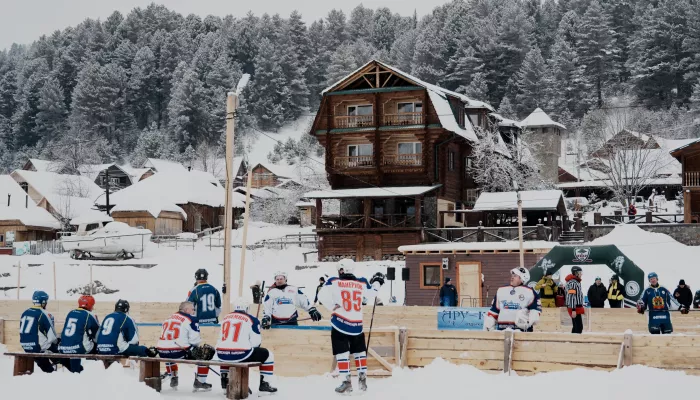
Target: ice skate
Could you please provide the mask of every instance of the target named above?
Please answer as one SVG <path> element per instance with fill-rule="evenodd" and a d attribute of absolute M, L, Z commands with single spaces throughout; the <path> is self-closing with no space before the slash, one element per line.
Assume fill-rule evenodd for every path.
<path fill-rule="evenodd" d="M 203 383 L 201 382 L 197 379 L 195 379 L 193 386 L 193 392 L 201 392 L 199 391 L 206 392 L 211 391 L 212 387 L 212 385 L 208 383 Z"/>
<path fill-rule="evenodd" d="M 335 390 L 337 393 L 346 394 L 352 393 L 353 389 L 352 388 L 351 378 L 349 374 L 345 379 Z"/>
<path fill-rule="evenodd" d="M 262 376 L 261 375 L 259 390 L 261 392 L 266 392 L 273 393 L 277 392 L 277 388 L 272 387 L 268 382 L 264 380 Z"/>
<path fill-rule="evenodd" d="M 359 375 L 359 386 L 361 391 L 366 391 L 367 389 L 367 376 L 365 372 L 360 372 Z"/>
<path fill-rule="evenodd" d="M 179 377 L 177 376 L 172 376 L 170 382 L 170 387 L 176 390 L 177 390 L 179 382 Z"/>

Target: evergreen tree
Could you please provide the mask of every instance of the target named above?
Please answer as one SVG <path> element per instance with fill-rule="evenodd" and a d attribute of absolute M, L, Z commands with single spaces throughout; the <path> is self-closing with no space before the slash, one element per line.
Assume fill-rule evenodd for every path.
<path fill-rule="evenodd" d="M 538 47 L 534 47 L 526 56 L 517 74 L 516 84 L 518 91 L 516 98 L 516 110 L 519 117 L 525 117 L 533 110 L 548 103 L 548 83 L 546 80 L 546 73 L 547 67 Z"/>
<path fill-rule="evenodd" d="M 25 146 L 34 146 L 41 138 L 36 129 L 36 116 L 39 111 L 39 105 L 40 91 L 48 74 L 48 69 L 45 60 L 41 59 L 36 59 L 24 65 L 18 77 L 18 90 L 15 96 L 16 108 L 11 121 L 12 125 L 13 145 L 15 149 Z"/>
<path fill-rule="evenodd" d="M 544 59 L 548 59 L 550 54 L 550 49 L 554 42 L 556 33 L 562 16 L 562 14 L 557 6 L 557 0 L 545 0 L 537 11 L 535 32 L 537 40 L 537 45 L 541 50 Z"/>
<path fill-rule="evenodd" d="M 256 74 L 251 84 L 249 103 L 249 110 L 257 118 L 259 125 L 262 129 L 275 131 L 281 127 L 285 120 L 285 110 L 283 105 L 288 103 L 288 99 L 290 95 L 288 86 L 286 81 L 273 44 L 267 38 L 260 41 L 258 54 L 255 59 L 255 66 Z"/>
<path fill-rule="evenodd" d="M 302 19 L 302 15 L 297 11 L 293 11 L 289 18 L 288 29 L 288 36 L 292 49 L 292 53 L 296 55 L 297 60 L 299 67 L 305 70 L 308 66 L 311 55 L 311 50 L 309 36 L 306 25 Z"/>
<path fill-rule="evenodd" d="M 150 125 L 151 122 L 157 120 L 156 112 L 157 92 L 156 60 L 154 54 L 148 46 L 143 46 L 136 54 L 133 61 L 131 69 L 131 75 L 128 82 L 128 93 L 127 97 L 138 128 L 142 129 Z"/>
<path fill-rule="evenodd" d="M 331 52 L 335 51 L 339 46 L 345 43 L 348 39 L 346 25 L 346 17 L 342 10 L 332 9 L 326 18 L 327 50 Z"/>
<path fill-rule="evenodd" d="M 479 58 L 475 49 L 466 43 L 464 43 L 457 52 L 450 60 L 448 69 L 452 71 L 445 81 L 447 88 L 465 86 L 466 82 L 471 82 L 474 74 L 483 72 L 484 65 L 483 61 Z M 482 74 L 484 79 L 486 74 Z M 481 97 L 485 99 L 487 97 Z"/>
<path fill-rule="evenodd" d="M 615 80 L 617 73 L 614 61 L 616 56 L 615 45 L 615 40 L 611 33 L 611 24 L 609 15 L 605 12 L 597 0 L 593 0 L 580 21 L 579 29 L 575 36 L 577 41 L 576 49 L 579 61 L 583 66 L 583 72 L 587 87 L 590 88 L 591 99 L 595 101 L 598 108 L 603 106 L 603 90 L 605 85 Z"/>
<path fill-rule="evenodd" d="M 168 105 L 169 125 L 172 134 L 175 140 L 183 151 L 189 145 L 195 146 L 201 140 L 213 140 L 209 135 L 211 132 L 202 131 L 202 127 L 208 127 L 210 122 L 209 108 L 207 102 L 207 97 L 204 86 L 193 69 L 187 69 L 179 80 L 174 83 L 172 97 Z"/>
<path fill-rule="evenodd" d="M 373 33 L 374 19 L 373 21 L 374 10 L 367 8 L 360 4 L 352 10 L 347 28 L 349 37 L 355 39 L 361 39 L 367 41 L 371 40 L 371 37 Z"/>
<path fill-rule="evenodd" d="M 463 86 L 456 90 L 463 93 L 469 97 L 477 100 L 484 99 L 488 97 L 488 89 L 486 79 L 486 75 L 482 72 L 478 72 L 472 75 L 472 79 L 469 85 L 465 87 Z"/>
<path fill-rule="evenodd" d="M 329 86 L 335 83 L 356 69 L 360 66 L 357 62 L 354 52 L 354 45 L 346 44 L 341 46 L 332 54 L 330 64 L 326 72 L 327 80 L 327 85 Z"/>
<path fill-rule="evenodd" d="M 582 95 L 585 91 L 583 71 L 583 67 L 579 63 L 577 54 L 575 50 L 567 39 L 567 33 L 566 29 L 560 29 L 557 34 L 554 45 L 551 47 L 550 72 L 552 77 L 551 106 L 554 115 L 561 113 L 566 109 L 571 111 L 579 118 L 583 116 L 591 104 L 585 102 Z M 561 24 L 566 24 L 563 20 Z"/>
<path fill-rule="evenodd" d="M 49 76 L 45 81 L 39 93 L 38 112 L 36 116 L 36 130 L 38 135 L 45 141 L 49 141 L 65 131 L 66 125 L 67 112 L 65 108 L 63 90 L 60 86 L 58 79 L 54 76 Z"/>
<path fill-rule="evenodd" d="M 504 117 L 509 119 L 518 120 L 516 110 L 509 97 L 504 97 L 500 103 L 498 110 L 498 114 Z"/>
<path fill-rule="evenodd" d="M 380 8 L 373 14 L 373 23 L 369 26 L 372 26 L 371 39 L 370 43 L 377 49 L 382 50 L 389 51 L 395 39 L 396 34 L 395 29 L 396 28 L 393 16 L 391 12 L 388 8 Z"/>
<path fill-rule="evenodd" d="M 328 47 L 326 42 L 327 38 L 325 34 L 326 30 L 324 21 L 320 20 L 312 23 L 309 29 L 309 38 L 311 53 L 311 57 L 308 63 L 308 66 L 305 72 L 305 77 L 310 94 L 309 97 L 309 109 L 316 110 L 319 104 L 321 91 L 326 87 L 326 71 L 330 62 L 330 57 L 331 53 L 327 50 Z"/>
<path fill-rule="evenodd" d="M 414 55 L 417 33 L 416 29 L 411 29 L 400 34 L 395 41 L 390 51 L 390 60 L 396 67 L 403 71 L 411 71 L 411 65 Z"/>

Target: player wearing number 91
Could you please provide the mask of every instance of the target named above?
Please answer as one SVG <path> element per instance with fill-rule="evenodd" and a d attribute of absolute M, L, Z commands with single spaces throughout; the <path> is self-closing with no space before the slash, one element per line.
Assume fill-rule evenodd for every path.
<path fill-rule="evenodd" d="M 108 315 L 103 320 L 98 333 L 97 342 L 97 349 L 99 354 L 108 355 L 115 355 L 119 354 L 124 356 L 155 357 L 158 353 L 155 347 L 148 348 L 144 346 L 139 345 L 138 331 L 135 322 L 128 314 L 130 306 L 128 301 L 119 299 L 115 305 L 115 312 Z"/>
<path fill-rule="evenodd" d="M 340 374 L 344 374 L 345 378 L 342 384 L 336 388 L 336 392 L 341 393 L 353 392 L 350 377 L 350 367 L 349 358 L 351 352 L 354 356 L 356 368 L 358 372 L 360 389 L 366 391 L 366 376 L 367 366 L 365 336 L 363 330 L 363 318 L 362 307 L 363 297 L 374 299 L 384 281 L 383 275 L 379 272 L 373 276 L 369 283 L 366 278 L 357 278 L 353 274 L 350 266 L 341 264 L 343 271 L 338 278 L 330 278 L 320 291 L 318 297 L 319 301 L 333 313 L 331 320 L 332 328 L 331 332 L 332 350 L 336 358 Z"/>
<path fill-rule="evenodd" d="M 64 354 L 90 354 L 96 352 L 95 342 L 97 333 L 99 329 L 99 323 L 97 318 L 92 312 L 95 302 L 94 296 L 84 295 L 78 299 L 78 308 L 69 312 L 66 318 L 61 337 L 61 342 L 57 349 Z M 80 359 L 71 359 L 69 369 L 71 372 L 78 373 L 82 372 L 83 368 Z"/>
<path fill-rule="evenodd" d="M 248 304 L 244 299 L 240 298 L 234 301 L 234 311 L 223 318 L 221 325 L 221 333 L 216 348 L 218 358 L 223 361 L 240 362 L 262 362 L 260 369 L 260 381 L 259 392 L 274 392 L 278 390 L 270 385 L 269 380 L 274 374 L 274 355 L 268 350 L 261 347 L 262 339 L 259 320 L 255 317 L 248 313 Z M 220 368 L 222 388 L 226 389 L 228 385 L 228 368 L 223 366 Z"/>
<path fill-rule="evenodd" d="M 195 305 L 196 316 L 200 324 L 211 323 L 219 323 L 218 317 L 221 311 L 221 295 L 217 289 L 207 282 L 208 276 L 208 272 L 204 269 L 199 269 L 195 272 L 196 286 L 192 288 L 188 294 L 187 301 L 191 302 Z"/>

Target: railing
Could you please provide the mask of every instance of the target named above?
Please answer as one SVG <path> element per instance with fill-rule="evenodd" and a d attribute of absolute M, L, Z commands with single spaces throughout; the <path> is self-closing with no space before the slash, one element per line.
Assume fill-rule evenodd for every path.
<path fill-rule="evenodd" d="M 288 247 L 302 247 L 315 249 L 317 246 L 317 241 L 318 239 L 316 234 L 289 234 L 283 237 L 272 239 L 266 239 L 256 243 L 261 245 L 267 248 L 278 249 L 282 250 Z"/>
<path fill-rule="evenodd" d="M 422 156 L 421 152 L 416 154 L 408 154 L 388 155 L 384 156 L 382 160 L 382 164 L 385 165 L 413 166 L 418 166 L 422 165 Z"/>
<path fill-rule="evenodd" d="M 370 127 L 374 126 L 374 115 L 358 115 L 354 116 L 346 115 L 342 115 L 340 116 L 335 116 L 335 128 L 349 128 L 366 127 Z"/>
<path fill-rule="evenodd" d="M 596 215 L 599 213 L 594 213 L 594 225 L 609 224 L 623 224 L 646 223 L 684 223 L 684 214 L 673 214 L 669 213 L 665 214 L 654 214 L 650 212 L 632 216 L 630 215 Z"/>
<path fill-rule="evenodd" d="M 700 172 L 695 171 L 693 172 L 685 172 L 685 175 L 684 186 L 689 187 L 695 187 L 700 186 Z"/>
<path fill-rule="evenodd" d="M 361 214 L 352 215 L 344 214 L 342 215 L 324 215 L 321 219 L 321 229 L 361 229 L 366 228 L 366 220 L 369 219 L 369 228 L 391 228 L 418 227 L 416 220 L 415 215 L 399 214 L 374 214 L 367 217 Z"/>
<path fill-rule="evenodd" d="M 423 228 L 424 237 L 426 242 L 488 242 L 518 240 L 518 227 L 465 227 L 463 228 Z M 536 226 L 523 226 L 523 240 L 556 240 L 553 236 L 552 228 L 544 225 L 538 225 Z"/>
<path fill-rule="evenodd" d="M 383 122 L 384 125 L 392 126 L 399 125 L 419 125 L 423 123 L 422 112 L 414 112 L 410 113 L 390 114 L 384 115 Z"/>
<path fill-rule="evenodd" d="M 371 155 L 367 156 L 361 156 L 339 157 L 334 157 L 334 168 L 345 168 L 368 167 L 374 167 L 374 156 Z"/>

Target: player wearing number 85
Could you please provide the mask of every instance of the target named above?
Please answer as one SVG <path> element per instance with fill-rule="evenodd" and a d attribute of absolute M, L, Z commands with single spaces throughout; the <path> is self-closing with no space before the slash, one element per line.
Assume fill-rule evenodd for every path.
<path fill-rule="evenodd" d="M 99 323 L 97 318 L 92 312 L 95 302 L 94 296 L 84 295 L 78 299 L 78 308 L 69 312 L 66 318 L 61 337 L 61 342 L 57 349 L 64 354 L 90 354 L 96 351 L 95 341 L 97 333 L 99 329 Z M 82 372 L 83 368 L 80 359 L 70 359 L 68 368 L 71 372 L 78 373 Z"/>
<path fill-rule="evenodd" d="M 208 272 L 204 269 L 198 269 L 195 273 L 196 284 L 188 293 L 187 301 L 191 302 L 195 305 L 196 316 L 200 324 L 211 323 L 219 323 L 218 317 L 221 311 L 221 295 L 217 289 L 207 282 L 208 276 Z"/>
<path fill-rule="evenodd" d="M 158 353 L 155 347 L 148 348 L 144 346 L 139 345 L 138 331 L 135 322 L 128 314 L 130 306 L 128 301 L 119 299 L 115 305 L 115 312 L 106 316 L 101 325 L 98 333 L 97 342 L 97 349 L 99 354 L 108 355 L 115 355 L 149 357 L 155 357 Z"/>
<path fill-rule="evenodd" d="M 274 374 L 274 355 L 268 350 L 261 347 L 262 339 L 259 320 L 248 313 L 248 303 L 243 299 L 239 298 L 234 301 L 234 311 L 224 317 L 221 326 L 221 334 L 216 349 L 219 359 L 223 361 L 240 362 L 261 362 L 260 373 L 261 374 L 259 392 L 274 392 L 278 390 L 270 385 L 269 380 Z M 222 388 L 226 389 L 228 385 L 228 367 L 220 367 Z"/>

